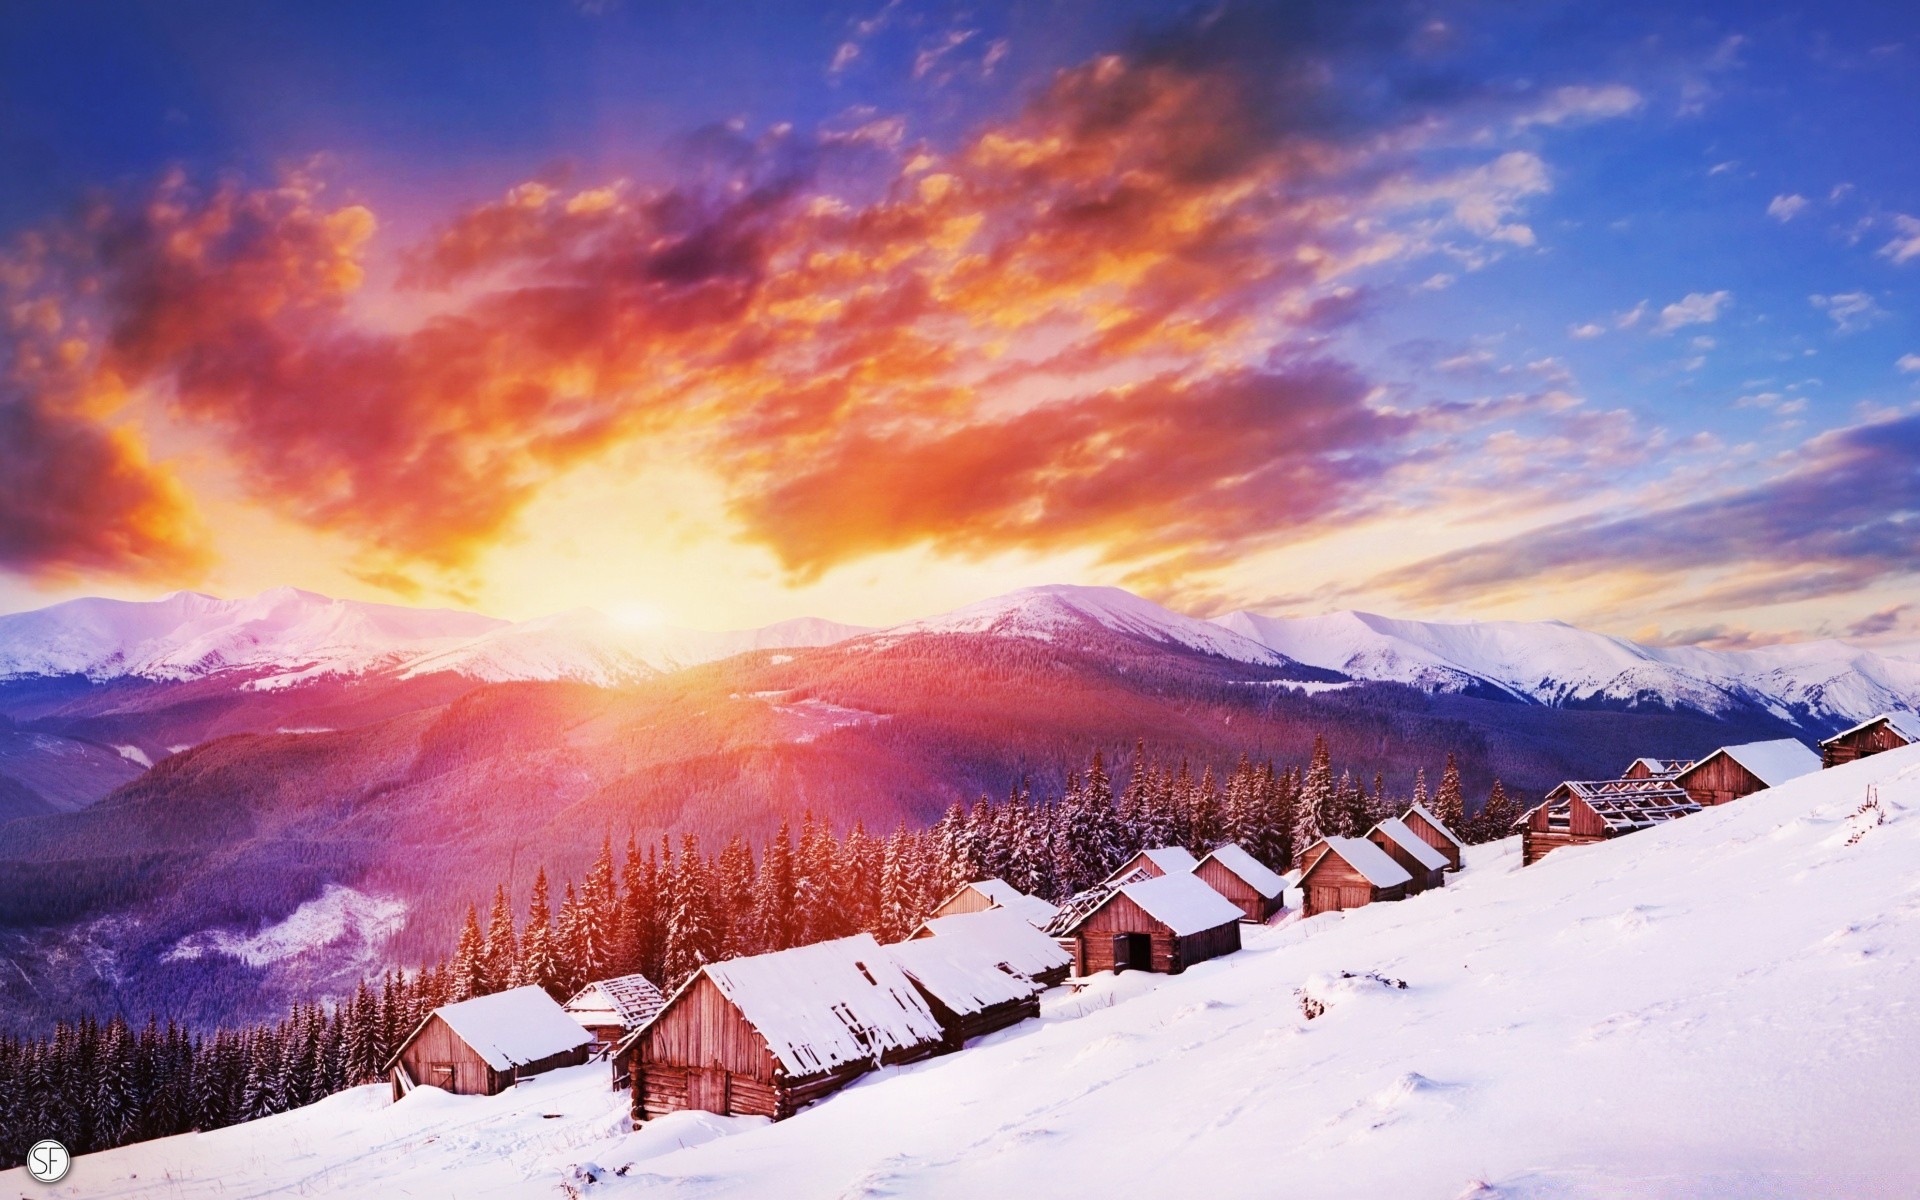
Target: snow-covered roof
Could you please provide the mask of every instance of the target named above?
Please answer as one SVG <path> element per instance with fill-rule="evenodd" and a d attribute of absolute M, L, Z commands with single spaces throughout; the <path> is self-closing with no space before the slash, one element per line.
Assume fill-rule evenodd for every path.
<path fill-rule="evenodd" d="M 1264 899 L 1271 900 L 1281 895 L 1286 885 L 1279 875 L 1256 859 L 1237 843 L 1227 842 L 1213 849 L 1200 862 L 1216 861 L 1253 889 Z"/>
<path fill-rule="evenodd" d="M 976 1013 L 1001 1004 L 1028 999 L 1042 991 L 1041 985 L 1004 963 L 985 942 L 962 936 L 936 936 L 892 944 L 886 948 L 905 975 L 954 1013 L 963 1015 Z"/>
<path fill-rule="evenodd" d="M 1541 807 L 1548 807 L 1551 813 L 1566 812 L 1572 798 L 1579 798 L 1600 818 L 1610 833 L 1626 832 L 1644 828 L 1700 811 L 1700 805 L 1671 777 L 1565 781 L 1548 793 L 1542 805 L 1536 805 L 1515 822 L 1516 828 Z"/>
<path fill-rule="evenodd" d="M 1126 884 L 1119 890 L 1155 920 L 1167 926 L 1177 936 L 1183 937 L 1239 921 L 1243 914 L 1239 908 L 1201 880 L 1190 874 L 1170 874 Z"/>
<path fill-rule="evenodd" d="M 702 971 L 767 1043 L 774 1056 L 791 1076 L 809 1076 L 851 1063 L 871 1061 L 890 1050 L 909 1049 L 939 1041 L 943 1033 L 929 1008 L 890 955 L 870 934 L 863 934 L 705 966 Z"/>
<path fill-rule="evenodd" d="M 1023 975 L 1034 976 L 1070 965 L 1072 956 L 1053 939 L 1031 925 L 1010 909 L 1000 908 L 928 919 L 915 933 L 916 939 L 924 940 L 928 937 L 959 939 L 976 944 Z"/>
<path fill-rule="evenodd" d="M 1653 775 L 1672 776 L 1694 765 L 1694 760 L 1684 759 L 1666 759 L 1654 757 L 1639 757 L 1630 765 L 1629 772 L 1633 767 L 1644 766 Z"/>
<path fill-rule="evenodd" d="M 1170 875 L 1190 872 L 1198 865 L 1198 861 L 1186 848 L 1179 846 L 1164 846 L 1144 849 L 1131 857 L 1107 879 L 1111 883 L 1124 874 L 1128 874 L 1141 858 L 1146 859 L 1162 872 Z"/>
<path fill-rule="evenodd" d="M 1418 836 L 1402 819 L 1395 817 L 1380 821 L 1375 828 L 1394 843 L 1406 851 L 1418 862 L 1429 870 L 1444 869 L 1450 864 L 1447 857 Z"/>
<path fill-rule="evenodd" d="M 1910 744 L 1920 743 L 1920 717 L 1905 711 L 1890 711 L 1876 716 L 1823 740 L 1820 745 L 1825 746 L 1868 729 L 1883 722 Z"/>
<path fill-rule="evenodd" d="M 642 974 L 634 973 L 589 983 L 566 1002 L 564 1009 L 584 1026 L 619 1025 L 632 1030 L 644 1024 L 665 1004 L 665 997 L 655 985 Z"/>
<path fill-rule="evenodd" d="M 1425 804 L 1415 803 L 1409 809 L 1402 819 L 1418 814 L 1422 817 L 1434 828 L 1440 832 L 1446 837 L 1457 847 L 1464 848 L 1464 844 L 1453 831 L 1434 814 Z"/>
<path fill-rule="evenodd" d="M 1410 882 L 1413 876 L 1377 845 L 1364 839 L 1334 836 L 1321 839 L 1328 852 L 1337 855 L 1376 887 L 1390 887 Z"/>
<path fill-rule="evenodd" d="M 999 878 L 971 881 L 956 891 L 955 895 L 970 889 L 978 892 L 996 906 L 1016 912 L 1031 925 L 1037 928 L 1044 927 L 1058 913 L 1056 906 L 1028 894 Z"/>
<path fill-rule="evenodd" d="M 1717 755 L 1726 755 L 1759 779 L 1769 788 L 1821 769 L 1821 759 L 1816 753 L 1795 739 L 1777 739 L 1723 747 L 1705 757 L 1687 772 L 1682 772 L 1682 777 L 1701 767 Z"/>
<path fill-rule="evenodd" d="M 529 985 L 442 1006 L 433 1011 L 494 1070 L 504 1070 L 559 1054 L 591 1043 L 592 1036 L 540 987 Z"/>
<path fill-rule="evenodd" d="M 1130 871 L 1116 872 L 1115 876 L 1071 896 L 1061 906 L 1053 920 L 1042 931 L 1057 938 L 1067 936 L 1125 885 L 1149 877 L 1144 868 L 1137 867 Z"/>

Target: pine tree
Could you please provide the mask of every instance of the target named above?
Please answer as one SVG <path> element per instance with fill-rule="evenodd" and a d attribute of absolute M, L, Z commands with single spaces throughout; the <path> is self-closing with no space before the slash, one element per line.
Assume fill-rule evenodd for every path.
<path fill-rule="evenodd" d="M 1454 754 L 1449 751 L 1440 786 L 1434 798 L 1434 813 L 1450 831 L 1458 831 L 1464 826 L 1464 819 L 1462 789 L 1459 771 Z"/>
<path fill-rule="evenodd" d="M 1366 797 L 1359 783 L 1352 778 L 1349 772 L 1343 771 L 1336 793 L 1343 835 L 1353 837 L 1362 836 L 1370 826 Z"/>
<path fill-rule="evenodd" d="M 591 955 L 591 922 L 584 903 L 573 883 L 569 880 L 556 922 L 554 938 L 557 970 L 555 999 L 563 999 L 570 996 L 587 982 L 586 972 Z"/>
<path fill-rule="evenodd" d="M 496 894 L 489 915 L 482 954 L 485 992 L 496 992 L 518 986 L 519 951 L 513 917 L 505 885 L 496 887 Z"/>
<path fill-rule="evenodd" d="M 619 901 L 611 838 L 604 837 L 601 849 L 590 868 L 581 893 L 580 959 L 578 965 L 582 984 L 613 976 L 619 932 Z"/>
<path fill-rule="evenodd" d="M 1338 831 L 1339 817 L 1336 811 L 1335 785 L 1332 774 L 1329 751 L 1323 736 L 1316 736 L 1309 767 L 1301 786 L 1294 843 L 1294 855 L 1296 862 L 1301 853 L 1322 838 Z"/>
<path fill-rule="evenodd" d="M 557 999 L 566 999 L 560 993 L 562 972 L 554 942 L 548 883 L 545 869 L 542 865 L 537 872 L 530 897 L 527 922 L 521 938 L 521 963 L 520 976 L 522 983 L 540 986 Z"/>
<path fill-rule="evenodd" d="M 786 949 L 796 944 L 793 911 L 795 903 L 794 853 L 788 824 L 783 820 L 773 839 L 767 845 L 757 884 L 756 911 L 756 928 L 761 941 L 760 949 L 764 952 Z"/>
<path fill-rule="evenodd" d="M 1488 842 L 1507 837 L 1512 831 L 1512 825 L 1519 815 L 1519 809 L 1508 796 L 1501 782 L 1496 779 L 1476 823 L 1477 831 L 1477 841 Z"/>
<path fill-rule="evenodd" d="M 714 912 L 720 958 L 745 956 L 754 953 L 754 935 L 756 882 L 753 855 L 743 838 L 736 835 L 728 841 L 717 860 L 714 883 Z"/>
<path fill-rule="evenodd" d="M 714 960 L 716 947 L 711 914 L 711 899 L 705 864 L 701 858 L 695 834 L 684 835 L 677 873 L 676 896 L 667 922 L 665 955 L 663 970 L 665 990 L 671 991 L 706 963 Z"/>
<path fill-rule="evenodd" d="M 1411 804 L 1418 806 L 1427 805 L 1430 801 L 1424 768 L 1417 768 L 1414 789 Z"/>
<path fill-rule="evenodd" d="M 458 937 L 452 966 L 451 999 L 457 1002 L 485 994 L 487 990 L 486 943 L 479 925 L 476 909 L 470 905 Z"/>

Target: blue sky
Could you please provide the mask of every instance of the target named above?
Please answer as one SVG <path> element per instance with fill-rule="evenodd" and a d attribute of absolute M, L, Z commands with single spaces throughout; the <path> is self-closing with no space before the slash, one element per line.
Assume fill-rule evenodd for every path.
<path fill-rule="evenodd" d="M 0 606 L 23 607 L 71 594 L 300 584 L 338 593 L 468 603 L 522 616 L 577 598 L 692 623 L 745 623 L 803 612 L 885 620 L 1043 578 L 1123 583 L 1198 612 L 1248 604 L 1292 612 L 1355 605 L 1417 615 L 1564 617 L 1644 637 L 1734 643 L 1823 634 L 1911 634 L 1916 462 L 1904 451 L 1920 394 L 1920 171 L 1910 116 L 1920 109 L 1920 33 L 1907 6 L 1564 4 L 680 4 L 13 5 L 0 21 L 0 235 L 13 246 L 14 310 L 61 314 L 0 341 L 17 367 L 65 338 L 83 360 L 58 378 L 16 370 L 0 407 L 22 430 L 0 465 L 0 500 L 19 533 L 0 540 Z M 621 226 L 552 223 L 567 197 L 673 195 L 703 212 L 725 209 L 728 181 L 780 182 L 781 227 L 744 223 L 755 265 L 724 356 L 699 358 L 703 404 L 659 394 L 659 367 L 609 347 L 519 347 L 481 389 L 535 389 L 545 407 L 475 404 L 381 368 L 419 350 L 425 325 L 553 299 L 557 282 L 660 333 L 662 297 L 581 290 L 608 237 L 685 236 L 636 199 Z M 931 287 L 947 306 L 887 325 L 889 367 L 865 377 L 772 354 L 751 377 L 731 373 L 755 329 L 793 311 L 752 307 L 797 278 L 782 250 L 855 247 L 899 295 Z M 226 312 L 137 355 L 128 349 L 158 318 L 242 290 L 248 255 L 289 230 L 327 242 L 318 316 Z M 1213 233 L 1157 252 L 1135 241 L 1153 220 L 1113 224 L 1111 268 L 1062 282 L 1078 234 L 1063 223 L 1044 247 L 1009 229 L 1122 193 L 1131 178 L 1160 180 L 1161 220 L 1188 202 Z M 878 221 L 930 170 L 961 180 L 988 231 L 935 265 L 819 222 L 822 203 Z M 423 287 L 407 269 L 449 234 L 530 209 L 501 199 L 537 182 L 546 259 L 496 245 Z M 1176 469 L 1088 467 L 1106 407 Z M 750 396 L 818 393 L 838 397 L 801 436 Z M 326 394 L 234 365 L 261 333 Z M 1229 429 L 1248 452 L 1215 456 L 1165 435 L 1166 420 Z M 237 238 L 223 204 L 263 228 L 183 264 L 161 233 Z M 902 436 L 932 499 L 875 467 L 871 444 Z M 1238 237 L 1271 276 L 1243 289 L 1208 254 Z M 392 487 L 431 453 L 472 478 Z M 1121 348 L 1097 331 L 1146 312 L 1155 329 Z M 923 350 L 948 336 L 981 355 L 927 369 Z M 1038 442 L 1034 461 L 982 482 L 982 463 Z M 1179 163 L 1182 120 L 1218 160 Z M 654 362 L 695 363 L 685 340 L 648 343 Z M 1885 484 L 1878 513 L 1845 501 L 1862 480 Z M 1011 137 L 1045 163 L 993 158 Z M 599 392 L 567 399 L 590 363 Z M 621 514 L 582 534 L 582 512 Z"/>

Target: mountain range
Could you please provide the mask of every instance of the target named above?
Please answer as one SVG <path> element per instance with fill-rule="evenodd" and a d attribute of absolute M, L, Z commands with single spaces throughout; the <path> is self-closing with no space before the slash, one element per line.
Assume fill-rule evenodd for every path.
<path fill-rule="evenodd" d="M 1837 641 L 1731 652 L 1649 647 L 1555 623 L 1425 623 L 1350 613 L 1300 619 L 1183 616 L 1120 589 L 1042 586 L 877 631 L 807 619 L 727 634 L 627 625 L 584 611 L 515 624 L 469 613 L 361 604 L 285 589 L 231 602 L 184 592 L 149 604 L 86 599 L 0 620 L 0 957 L 0 1024 L 31 1028 L 74 1010 L 172 1015 L 197 1024 L 277 1012 L 290 998 L 322 994 L 370 966 L 439 955 L 463 912 L 505 882 L 522 905 L 535 864 L 576 879 L 603 838 L 760 837 L 810 811 L 840 828 L 928 822 L 950 804 L 1026 783 L 1045 796 L 1098 750 L 1122 779 L 1138 747 L 1156 760 L 1224 771 L 1240 756 L 1298 764 L 1324 736 L 1338 768 L 1402 794 L 1454 754 L 1474 803 L 1497 778 L 1524 800 L 1563 778 L 1612 773 L 1639 754 L 1682 757 L 1754 737 L 1814 737 L 1920 698 L 1920 663 Z"/>

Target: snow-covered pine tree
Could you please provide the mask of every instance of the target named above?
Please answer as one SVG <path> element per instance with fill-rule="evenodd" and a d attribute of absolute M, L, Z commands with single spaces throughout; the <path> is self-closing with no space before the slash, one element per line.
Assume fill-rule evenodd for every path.
<path fill-rule="evenodd" d="M 555 946 L 547 876 L 543 865 L 537 871 L 530 896 L 527 921 L 521 937 L 521 960 L 520 977 L 523 984 L 540 986 L 551 995 L 559 993 L 561 985 L 561 970 Z M 405 1036 L 397 1029 L 389 1029 L 390 1036 Z"/>
<path fill-rule="evenodd" d="M 569 881 L 566 886 L 562 903 L 556 920 L 555 933 L 556 962 L 555 999 L 565 1000 L 587 982 L 586 972 L 590 955 L 590 921 L 584 904 L 573 882 Z"/>
<path fill-rule="evenodd" d="M 622 870 L 620 905 L 620 926 L 617 946 L 618 974 L 626 974 L 644 971 L 653 905 L 653 875 L 657 868 L 651 867 L 640 855 L 636 839 L 629 835 Z"/>
<path fill-rule="evenodd" d="M 796 944 L 794 919 L 795 887 L 794 853 L 788 824 L 783 819 L 774 837 L 767 845 L 756 888 L 756 925 L 760 939 L 760 949 L 764 952 L 786 949 Z"/>
<path fill-rule="evenodd" d="M 581 984 L 615 975 L 616 950 L 619 934 L 619 900 L 611 836 L 605 835 L 599 852 L 590 867 L 581 891 L 580 959 L 578 964 Z"/>
<path fill-rule="evenodd" d="M 711 911 L 712 902 L 706 864 L 700 853 L 696 835 L 687 832 L 683 837 L 678 866 L 674 901 L 667 923 L 663 989 L 671 992 L 702 966 L 715 959 L 716 944 Z"/>
<path fill-rule="evenodd" d="M 1301 852 L 1325 836 L 1339 833 L 1339 819 L 1336 811 L 1335 782 L 1333 778 L 1328 747 L 1323 736 L 1316 735 L 1308 769 L 1301 785 L 1294 843 L 1294 856 L 1297 861 Z"/>
<path fill-rule="evenodd" d="M 1344 835 L 1356 837 L 1361 836 L 1370 828 L 1369 809 L 1364 791 L 1359 783 L 1351 777 L 1351 773 L 1343 770 L 1337 790 L 1338 802 Z"/>
<path fill-rule="evenodd" d="M 714 873 L 714 905 L 719 943 L 719 957 L 726 958 L 754 954 L 755 884 L 755 866 L 752 853 L 744 839 L 737 835 L 729 839 L 718 857 Z"/>
<path fill-rule="evenodd" d="M 1427 805 L 1431 798 L 1428 791 L 1424 767 L 1417 768 L 1414 788 L 1411 803 L 1415 805 Z"/>
<path fill-rule="evenodd" d="M 451 999 L 456 1002 L 487 994 L 486 947 L 475 907 L 470 904 L 457 939 L 452 965 L 452 975 L 450 985 Z"/>
<path fill-rule="evenodd" d="M 482 954 L 484 991 L 490 993 L 508 989 L 518 985 L 519 951 L 513 916 L 505 886 L 498 884 L 487 923 Z"/>
<path fill-rule="evenodd" d="M 1512 832 L 1512 826 L 1519 815 L 1519 808 L 1508 795 L 1501 781 L 1495 779 L 1488 798 L 1474 825 L 1476 832 L 1475 840 L 1479 842 L 1490 842 L 1506 837 Z"/>
<path fill-rule="evenodd" d="M 1449 752 L 1439 789 L 1434 797 L 1433 806 L 1435 814 L 1450 831 L 1459 831 L 1464 824 L 1462 785 L 1455 755 Z"/>
<path fill-rule="evenodd" d="M 845 932 L 875 931 L 880 923 L 880 898 L 881 848 L 857 821 L 840 848 L 839 867 L 834 887 L 835 904 L 845 913 Z"/>
<path fill-rule="evenodd" d="M 1203 770 L 1201 778 L 1190 801 L 1185 844 L 1188 850 L 1197 855 L 1204 854 L 1224 839 L 1222 803 L 1212 766 L 1208 765 Z"/>

